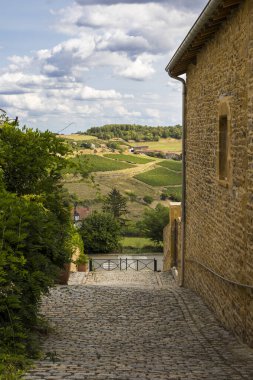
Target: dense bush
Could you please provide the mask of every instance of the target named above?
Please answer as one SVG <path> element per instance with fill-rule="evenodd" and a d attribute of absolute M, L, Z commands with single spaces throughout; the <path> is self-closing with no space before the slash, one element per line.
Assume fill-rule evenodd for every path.
<path fill-rule="evenodd" d="M 171 201 L 180 202 L 181 202 L 182 198 L 182 187 L 180 186 L 173 187 L 171 186 L 172 187 L 167 187 L 166 190 L 165 190 L 161 193 L 160 198 L 162 200 L 170 199 Z"/>
<path fill-rule="evenodd" d="M 158 203 L 155 209 L 146 209 L 144 212 L 142 220 L 137 224 L 139 228 L 145 236 L 149 238 L 153 241 L 157 243 L 162 243 L 163 239 L 163 229 L 169 222 L 169 208 L 165 207 Z"/>
<path fill-rule="evenodd" d="M 146 195 L 143 197 L 143 201 L 147 204 L 151 204 L 153 202 L 154 198 L 152 196 Z"/>
<path fill-rule="evenodd" d="M 72 234 L 68 196 L 60 184 L 61 172 L 66 164 L 65 156 L 68 152 L 68 147 L 48 131 L 43 133 L 25 128 L 21 130 L 2 116 L 0 127 L 0 290 L 0 368 L 10 368 L 11 357 L 15 365 L 23 363 L 26 357 L 36 355 L 36 332 L 39 324 L 38 313 L 39 302 L 42 296 L 54 282 L 58 270 L 66 262 L 70 260 L 72 250 L 69 240 Z"/>
<path fill-rule="evenodd" d="M 83 239 L 85 246 L 85 252 L 89 254 L 92 253 L 108 253 L 118 249 L 121 231 L 120 223 L 117 221 L 111 213 L 103 212 L 94 212 L 85 219 L 84 220 L 80 229 L 80 233 Z"/>

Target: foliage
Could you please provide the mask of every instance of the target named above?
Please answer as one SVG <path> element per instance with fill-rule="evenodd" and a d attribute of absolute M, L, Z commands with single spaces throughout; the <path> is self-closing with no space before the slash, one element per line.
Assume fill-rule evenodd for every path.
<path fill-rule="evenodd" d="M 176 185 L 180 185 L 182 181 L 181 174 L 182 173 L 174 172 L 162 167 L 160 167 L 143 173 L 137 174 L 137 175 L 133 177 L 149 185 L 154 186 L 161 186 Z"/>
<path fill-rule="evenodd" d="M 113 151 L 116 150 L 120 150 L 122 149 L 119 143 L 120 142 L 114 141 L 110 141 L 106 143 L 106 146 Z"/>
<path fill-rule="evenodd" d="M 68 147 L 61 139 L 56 138 L 54 134 L 48 131 L 42 133 L 37 130 L 34 131 L 25 127 L 21 130 L 5 121 L 0 131 L 0 166 L 3 171 L 3 180 L 7 191 L 15 193 L 19 195 L 30 194 L 40 194 L 44 189 L 47 193 L 54 191 L 61 177 L 61 171 L 66 165 L 65 155 L 70 151 Z"/>
<path fill-rule="evenodd" d="M 160 198 L 163 200 L 170 199 L 171 201 L 180 202 L 181 202 L 182 198 L 182 187 L 180 186 L 176 186 L 178 187 L 167 187 L 165 191 L 162 192 Z"/>
<path fill-rule="evenodd" d="M 142 220 L 139 223 L 139 227 L 143 232 L 145 236 L 149 238 L 153 241 L 157 243 L 161 243 L 163 240 L 163 229 L 169 222 L 169 208 L 165 207 L 159 203 L 158 203 L 155 209 L 146 209 L 144 212 Z"/>
<path fill-rule="evenodd" d="M 156 163 L 158 164 L 158 165 L 174 171 L 181 172 L 182 170 L 182 161 L 170 160 L 165 160 L 161 162 Z"/>
<path fill-rule="evenodd" d="M 81 253 L 75 262 L 76 266 L 77 265 L 87 264 L 89 262 L 89 258 L 88 255 L 82 252 Z"/>
<path fill-rule="evenodd" d="M 124 226 L 122 226 L 122 228 L 121 232 L 122 236 L 129 237 L 134 237 L 141 236 L 141 232 L 139 230 L 138 226 L 137 226 L 135 221 L 133 220 L 128 220 L 127 223 L 124 224 Z"/>
<path fill-rule="evenodd" d="M 68 243 L 71 233 L 70 213 L 68 196 L 61 186 L 61 172 L 66 165 L 65 157 L 69 151 L 66 145 L 53 134 L 47 131 L 43 133 L 26 128 L 20 129 L 14 124 L 3 118 L 0 130 L 0 241 L 0 361 L 4 362 L 4 358 L 8 357 L 9 366 L 20 366 L 27 356 L 36 356 L 38 351 L 37 331 L 38 321 L 38 309 L 41 296 L 48 292 L 49 287 L 53 285 L 58 269 L 71 259 L 71 250 Z"/>
<path fill-rule="evenodd" d="M 70 158 L 67 160 L 67 164 L 63 170 L 62 171 L 62 175 L 67 174 L 72 174 L 73 176 L 77 176 L 81 175 L 82 179 L 87 178 L 92 171 L 92 164 L 89 159 L 90 155 L 81 155 L 77 154 L 74 158 Z"/>
<path fill-rule="evenodd" d="M 148 204 L 151 204 L 153 201 L 154 200 L 152 196 L 146 195 L 143 197 L 143 201 Z"/>
<path fill-rule="evenodd" d="M 89 129 L 85 132 L 86 134 L 98 137 L 98 138 L 108 140 L 114 138 L 119 138 L 123 139 L 127 141 L 131 140 L 138 141 L 157 141 L 161 138 L 165 138 L 170 137 L 178 139 L 182 139 L 182 128 L 180 125 L 172 126 L 162 126 L 154 127 L 131 124 L 111 124 L 109 125 L 105 125 L 101 127 L 93 127 Z"/>
<path fill-rule="evenodd" d="M 75 174 L 78 172 L 75 166 L 78 162 L 80 166 L 84 164 L 84 168 L 88 169 L 88 172 L 110 171 L 119 170 L 125 169 L 133 167 L 133 165 L 123 162 L 119 162 L 100 156 L 90 154 L 92 155 L 83 155 L 73 158 L 69 159 L 69 165 L 65 173 L 67 172 L 70 173 Z"/>
<path fill-rule="evenodd" d="M 126 214 L 127 212 L 127 202 L 125 197 L 121 195 L 121 193 L 115 188 L 114 187 L 110 193 L 109 193 L 105 199 L 103 209 L 104 211 L 112 213 L 113 216 L 120 221 L 122 221 L 122 216 Z"/>
<path fill-rule="evenodd" d="M 122 247 L 123 249 L 122 251 L 125 255 L 126 253 L 137 254 L 153 252 L 161 252 L 161 247 L 154 243 L 151 239 L 142 237 L 141 236 L 137 236 L 135 237 L 124 237 L 121 242 Z"/>
<path fill-rule="evenodd" d="M 87 142 L 85 141 L 80 143 L 80 147 L 86 149 L 93 149 L 92 143 L 88 141 Z"/>
<path fill-rule="evenodd" d="M 79 233 L 75 228 L 76 227 L 72 226 L 71 231 L 71 236 L 68 242 L 70 250 L 71 250 L 73 256 L 74 253 L 77 248 L 82 254 L 84 251 L 84 244 L 82 238 Z"/>
<path fill-rule="evenodd" d="M 152 159 L 144 158 L 136 155 L 118 154 L 105 154 L 104 157 L 112 158 L 112 159 L 120 161 L 124 161 L 129 163 L 138 164 L 145 164 L 154 160 Z"/>
<path fill-rule="evenodd" d="M 97 212 L 95 211 L 85 219 L 83 221 L 79 231 L 81 235 L 85 245 L 85 251 L 89 253 L 108 253 L 113 251 L 119 248 L 119 244 L 121 229 L 119 222 L 117 221 L 111 213 L 101 212 Z"/>

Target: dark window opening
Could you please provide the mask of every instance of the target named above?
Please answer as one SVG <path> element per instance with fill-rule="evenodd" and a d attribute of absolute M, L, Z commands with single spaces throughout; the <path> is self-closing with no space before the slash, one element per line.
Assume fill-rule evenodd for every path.
<path fill-rule="evenodd" d="M 219 120 L 219 179 L 222 180 L 228 180 L 228 120 L 227 116 L 221 116 Z"/>

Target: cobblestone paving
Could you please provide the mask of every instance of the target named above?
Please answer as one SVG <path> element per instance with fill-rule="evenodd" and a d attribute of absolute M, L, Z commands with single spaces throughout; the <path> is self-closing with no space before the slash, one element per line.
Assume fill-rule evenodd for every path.
<path fill-rule="evenodd" d="M 189 290 L 176 287 L 169 273 L 139 272 L 114 272 L 100 272 L 85 279 L 85 285 L 74 285 L 75 279 L 71 279 L 72 286 L 58 286 L 51 291 L 51 295 L 43 300 L 42 311 L 48 318 L 55 331 L 44 341 L 44 348 L 47 358 L 36 363 L 36 367 L 27 374 L 25 380 L 58 380 L 62 379 L 85 380 L 197 380 L 226 380 L 253 379 L 253 350 L 240 343 L 219 325 L 209 310 L 197 296 Z M 82 283 L 79 277 L 75 282 Z"/>

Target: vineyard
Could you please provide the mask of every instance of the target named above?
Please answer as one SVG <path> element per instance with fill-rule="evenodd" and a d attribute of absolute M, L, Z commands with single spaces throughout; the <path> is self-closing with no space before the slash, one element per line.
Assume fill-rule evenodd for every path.
<path fill-rule="evenodd" d="M 107 157 L 115 160 L 120 161 L 126 162 L 134 164 L 146 164 L 146 163 L 154 161 L 153 159 L 141 157 L 133 154 L 132 155 L 122 154 L 104 154 L 104 157 Z"/>
<path fill-rule="evenodd" d="M 154 186 L 161 186 L 176 185 L 180 185 L 182 181 L 181 174 L 182 173 L 178 173 L 174 172 L 162 167 L 160 167 L 137 175 L 133 177 L 149 185 Z"/>

